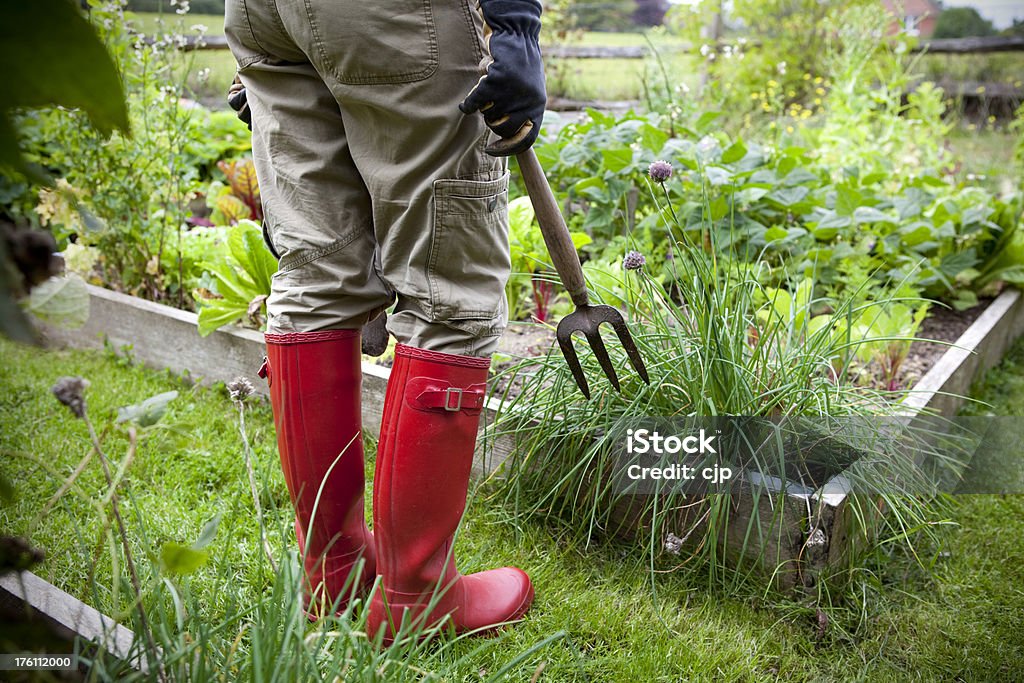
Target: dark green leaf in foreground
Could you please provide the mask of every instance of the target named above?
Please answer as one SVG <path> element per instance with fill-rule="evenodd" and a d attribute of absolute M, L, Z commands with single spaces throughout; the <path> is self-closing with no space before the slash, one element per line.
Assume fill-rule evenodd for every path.
<path fill-rule="evenodd" d="M 4 85 L 0 92 L 0 163 L 20 166 L 20 157 L 7 116 L 11 110 L 22 107 L 34 107 L 55 104 L 84 110 L 95 127 L 106 135 L 115 129 L 128 130 L 129 121 L 120 78 L 112 59 L 86 19 L 81 15 L 77 4 L 64 0 L 0 0 L 0 69 L 4 75 Z"/>
<path fill-rule="evenodd" d="M 65 0 L 0 0 L 0 63 L 4 71 L 5 86 L 0 93 L 0 104 L 3 108 L 44 106 L 50 104 L 79 107 L 87 111 L 93 124 L 103 133 L 109 133 L 116 128 L 127 130 L 129 125 L 120 79 L 113 61 L 87 21 L 74 4 Z"/>
<path fill-rule="evenodd" d="M 24 312 L 15 299 L 15 289 L 19 276 L 13 264 L 9 258 L 5 240 L 0 239 L 0 333 L 12 339 L 25 343 L 36 343 L 37 339 L 34 331 Z"/>

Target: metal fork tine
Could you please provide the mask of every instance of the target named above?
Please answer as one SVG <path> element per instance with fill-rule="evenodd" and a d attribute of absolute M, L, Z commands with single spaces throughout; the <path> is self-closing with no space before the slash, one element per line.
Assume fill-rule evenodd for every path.
<path fill-rule="evenodd" d="M 578 386 L 585 397 L 589 400 L 590 396 L 589 386 L 577 354 L 572 343 L 572 334 L 575 330 L 564 324 L 570 318 L 568 316 L 559 323 L 556 333 L 556 337 L 567 364 Z"/>
<path fill-rule="evenodd" d="M 617 392 L 621 391 L 619 382 L 614 367 L 599 331 L 599 325 L 595 325 L 592 329 L 584 330 L 587 339 L 605 374 Z"/>
<path fill-rule="evenodd" d="M 583 332 L 606 375 L 618 392 L 620 387 L 616 373 L 600 334 L 599 327 L 602 322 L 611 322 L 633 366 L 646 383 L 650 383 L 645 365 L 619 311 L 608 305 L 590 305 L 583 269 L 563 216 L 535 153 L 531 148 L 516 154 L 522 176 L 534 208 L 544 241 L 556 270 L 575 307 L 575 311 L 560 322 L 556 331 L 556 336 L 567 363 L 578 385 L 585 396 L 590 399 L 589 388 L 571 338 L 574 331 Z"/>
<path fill-rule="evenodd" d="M 644 362 L 624 320 L 620 319 L 612 322 L 612 325 L 622 345 L 634 368 L 646 384 L 650 384 L 648 372 Z"/>

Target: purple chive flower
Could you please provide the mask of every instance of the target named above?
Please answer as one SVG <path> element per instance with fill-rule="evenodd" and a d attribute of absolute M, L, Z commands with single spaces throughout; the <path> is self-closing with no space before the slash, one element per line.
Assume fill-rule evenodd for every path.
<path fill-rule="evenodd" d="M 646 258 L 639 252 L 634 250 L 628 252 L 623 259 L 623 268 L 627 270 L 638 270 L 646 264 Z"/>
<path fill-rule="evenodd" d="M 673 172 L 673 167 L 669 162 L 662 160 L 657 160 L 650 164 L 649 169 L 649 175 L 655 182 L 663 183 L 670 178 Z"/>

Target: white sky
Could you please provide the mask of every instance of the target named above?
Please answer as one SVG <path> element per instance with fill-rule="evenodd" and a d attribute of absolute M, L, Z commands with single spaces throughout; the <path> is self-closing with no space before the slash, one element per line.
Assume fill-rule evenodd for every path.
<path fill-rule="evenodd" d="M 1024 19 L 1024 0 L 945 0 L 944 7 L 975 7 L 983 17 L 992 21 L 997 29 L 1002 29 L 1011 25 L 1014 19 Z M 694 4 L 699 0 L 669 0 L 672 2 L 682 4 Z"/>

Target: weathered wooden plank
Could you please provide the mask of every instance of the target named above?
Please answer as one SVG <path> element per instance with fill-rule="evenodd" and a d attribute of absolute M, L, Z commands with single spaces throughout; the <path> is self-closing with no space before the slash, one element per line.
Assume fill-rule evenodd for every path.
<path fill-rule="evenodd" d="M 910 48 L 912 52 L 924 52 L 936 54 L 964 54 L 1024 51 L 1024 36 L 992 36 L 988 37 L 957 38 L 924 40 Z M 648 46 L 594 46 L 572 45 L 545 45 L 542 50 L 545 57 L 559 59 L 644 59 L 652 53 Z M 225 50 L 229 47 L 225 36 L 221 35 L 179 37 L 176 43 L 182 51 L 213 50 Z M 684 42 L 667 45 L 660 45 L 655 48 L 662 54 L 694 51 L 694 45 Z M 758 48 L 760 40 L 747 40 L 743 47 L 748 49 Z M 734 45 L 734 41 L 721 41 L 721 45 Z"/>
<path fill-rule="evenodd" d="M 98 644 L 107 652 L 142 672 L 149 672 L 148 664 L 139 649 L 135 647 L 136 637 L 132 631 L 29 571 L 0 573 L 0 592 L 28 606 L 49 621 L 88 641 Z"/>
<path fill-rule="evenodd" d="M 234 327 L 225 327 L 206 337 L 200 337 L 197 330 L 197 315 L 192 313 L 90 285 L 90 315 L 85 325 L 77 330 L 45 325 L 41 327 L 45 341 L 54 344 L 62 344 L 79 348 L 103 348 L 105 339 L 115 348 L 131 347 L 130 353 L 145 364 L 153 367 L 187 373 L 199 383 L 228 382 L 239 376 L 249 378 L 260 393 L 266 394 L 266 384 L 256 376 L 264 356 L 262 334 L 254 330 Z"/>
<path fill-rule="evenodd" d="M 1001 293 L 939 359 L 935 364 L 915 385 L 913 390 L 903 402 L 906 416 L 928 411 L 946 417 L 954 416 L 963 404 L 972 383 L 980 374 L 998 364 L 1012 343 L 1024 333 L 1024 298 L 1019 290 L 1008 289 Z"/>
<path fill-rule="evenodd" d="M 210 35 L 208 36 L 185 36 L 179 38 L 177 44 L 182 51 L 228 50 L 229 46 L 225 35 Z"/>
<path fill-rule="evenodd" d="M 115 347 L 131 346 L 134 357 L 151 366 L 185 372 L 200 382 L 228 382 L 239 376 L 250 378 L 259 393 L 267 395 L 267 386 L 256 374 L 264 356 L 262 333 L 229 325 L 204 338 L 197 334 L 197 315 L 98 287 L 89 286 L 91 313 L 86 325 L 76 330 L 40 325 L 44 337 L 49 343 L 80 348 L 102 348 L 104 337 Z M 976 375 L 997 363 L 1011 343 L 1024 332 L 1024 300 L 1016 289 L 1003 292 L 921 380 L 904 403 L 908 415 L 927 409 L 948 417 L 956 413 L 963 401 L 954 394 L 966 394 Z M 369 363 L 363 363 L 363 419 L 369 434 L 378 434 L 389 369 Z M 479 471 L 491 471 L 509 455 L 515 446 L 511 435 L 502 435 L 486 461 L 478 464 Z M 500 405 L 492 398 L 482 420 L 482 429 L 489 428 Z"/>
<path fill-rule="evenodd" d="M 542 52 L 545 58 L 566 59 L 641 59 L 651 54 L 647 46 L 620 46 L 616 47 L 608 46 L 555 45 L 554 45 L 542 47 Z M 671 51 L 683 51 L 680 46 L 672 46 Z"/>
<path fill-rule="evenodd" d="M 606 100 L 588 99 L 584 100 L 561 97 L 553 97 L 548 100 L 547 108 L 552 111 L 562 112 L 571 111 L 582 111 L 586 109 L 594 109 L 604 112 L 625 112 L 632 109 L 636 109 L 640 104 L 640 100 Z"/>
<path fill-rule="evenodd" d="M 958 81 L 943 79 L 936 84 L 948 95 L 963 98 L 1004 99 L 1019 100 L 1024 98 L 1024 88 L 1013 83 L 1001 82 L 971 81 Z"/>
<path fill-rule="evenodd" d="M 935 54 L 964 54 L 1024 51 L 1024 36 L 991 36 L 987 37 L 979 37 L 936 39 L 922 41 L 916 46 L 911 49 L 915 52 L 925 52 Z"/>

